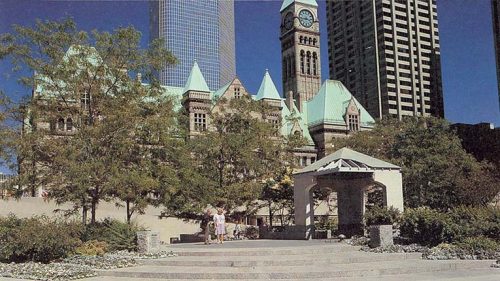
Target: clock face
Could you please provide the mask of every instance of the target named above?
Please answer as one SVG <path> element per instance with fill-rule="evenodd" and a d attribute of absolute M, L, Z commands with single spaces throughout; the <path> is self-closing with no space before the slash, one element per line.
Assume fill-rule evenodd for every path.
<path fill-rule="evenodd" d="M 293 15 L 290 11 L 288 14 L 286 14 L 284 21 L 284 25 L 287 30 L 291 29 L 293 27 L 293 23 L 294 19 Z"/>
<path fill-rule="evenodd" d="M 312 13 L 309 11 L 304 9 L 299 12 L 299 18 L 301 25 L 307 28 L 311 27 L 313 23 L 314 19 Z"/>

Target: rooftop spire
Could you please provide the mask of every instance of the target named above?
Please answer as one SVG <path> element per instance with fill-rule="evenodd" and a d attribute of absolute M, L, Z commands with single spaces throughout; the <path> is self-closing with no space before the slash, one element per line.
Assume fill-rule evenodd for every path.
<path fill-rule="evenodd" d="M 295 2 L 310 5 L 316 7 L 318 6 L 317 2 L 314 0 L 284 0 L 281 7 L 280 12 L 281 12 L 287 8 L 289 6 Z"/>
<path fill-rule="evenodd" d="M 203 76 L 196 60 L 194 60 L 194 63 L 187 81 L 184 88 L 183 92 L 191 91 L 195 91 L 210 92 L 210 90 Z"/>
<path fill-rule="evenodd" d="M 267 68 L 263 79 L 257 94 L 256 96 L 256 100 L 266 99 L 270 99 L 281 100 L 281 98 L 277 90 L 275 85 L 272 80 L 271 76 L 270 76 L 268 71 Z"/>

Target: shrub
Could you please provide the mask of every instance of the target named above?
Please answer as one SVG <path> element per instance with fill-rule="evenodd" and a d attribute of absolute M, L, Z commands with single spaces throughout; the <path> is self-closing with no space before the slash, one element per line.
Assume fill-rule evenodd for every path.
<path fill-rule="evenodd" d="M 375 205 L 366 212 L 364 218 L 367 226 L 374 225 L 391 225 L 397 222 L 400 216 L 400 212 L 392 206 L 388 208 Z"/>
<path fill-rule="evenodd" d="M 456 228 L 448 214 L 444 213 L 424 207 L 413 209 L 409 209 L 405 211 L 402 217 L 400 227 L 400 234 L 412 243 L 416 243 L 428 246 L 435 246 L 442 243 L 450 243 L 453 239 L 454 228 Z"/>
<path fill-rule="evenodd" d="M 334 233 L 337 232 L 338 228 L 338 220 L 336 217 L 330 218 L 326 217 L 328 218 L 321 218 L 319 222 L 315 223 L 315 229 L 318 230 L 331 230 L 333 234 Z"/>
<path fill-rule="evenodd" d="M 447 212 L 455 225 L 454 232 L 454 240 L 459 241 L 466 239 L 468 237 L 475 237 L 482 236 L 490 238 L 500 242 L 500 236 L 497 234 L 500 233 L 500 209 L 492 207 L 458 207 Z"/>
<path fill-rule="evenodd" d="M 248 226 L 245 231 L 245 237 L 249 239 L 258 239 L 259 237 L 259 229 L 256 227 Z"/>
<path fill-rule="evenodd" d="M 106 242 L 95 240 L 89 240 L 91 241 L 87 241 L 75 249 L 75 253 L 80 255 L 89 256 L 100 256 L 104 255 L 107 251 L 108 246 Z"/>
<path fill-rule="evenodd" d="M 469 251 L 470 253 L 487 252 L 495 252 L 500 251 L 500 244 L 498 243 L 494 240 L 486 237 L 480 236 L 478 237 L 473 237 L 465 238 L 463 241 L 456 243 L 457 247 L 461 248 L 461 249 Z"/>
<path fill-rule="evenodd" d="M 136 224 L 128 224 L 114 219 L 106 218 L 102 222 L 98 222 L 86 226 L 81 238 L 84 241 L 99 240 L 107 243 L 109 251 L 116 251 L 125 250 L 132 251 L 136 250 L 137 243 L 136 238 L 137 231 L 141 230 Z"/>
<path fill-rule="evenodd" d="M 6 218 L 0 219 L 0 260 L 10 262 L 18 262 L 33 261 L 47 263 L 56 259 L 63 258 L 74 252 L 74 249 L 82 243 L 78 237 L 81 232 L 81 228 L 77 222 L 68 222 L 57 220 L 52 220 L 45 216 L 36 216 L 29 218 L 18 218 L 12 215 Z"/>

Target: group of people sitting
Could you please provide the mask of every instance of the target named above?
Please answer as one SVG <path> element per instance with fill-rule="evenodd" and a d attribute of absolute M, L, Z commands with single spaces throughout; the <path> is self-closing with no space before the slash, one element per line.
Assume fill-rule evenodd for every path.
<path fill-rule="evenodd" d="M 223 208 L 217 208 L 217 213 L 212 216 L 209 208 L 204 215 L 201 224 L 201 226 L 204 231 L 205 240 L 205 244 L 211 244 L 210 225 L 213 224 L 215 229 L 216 243 L 224 244 L 224 237 L 226 233 L 226 226 L 224 212 Z M 237 223 L 233 232 L 234 239 L 240 239 L 241 231 L 241 227 L 239 223 Z"/>

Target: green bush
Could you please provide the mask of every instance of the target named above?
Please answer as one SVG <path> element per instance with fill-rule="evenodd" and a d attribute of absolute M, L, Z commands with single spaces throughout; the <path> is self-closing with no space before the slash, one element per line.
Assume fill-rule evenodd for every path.
<path fill-rule="evenodd" d="M 331 230 L 333 234 L 334 233 L 337 232 L 338 228 L 338 219 L 337 217 L 333 217 L 331 218 L 327 217 L 325 218 L 321 218 L 318 223 L 317 221 L 315 224 L 315 229 L 318 230 Z"/>
<path fill-rule="evenodd" d="M 482 236 L 490 238 L 500 242 L 500 208 L 488 207 L 459 207 L 451 210 L 448 213 L 455 226 L 453 230 L 454 232 L 454 240 L 459 241 L 466 239 L 468 237 L 477 237 Z"/>
<path fill-rule="evenodd" d="M 480 236 L 478 237 L 473 237 L 465 238 L 463 241 L 456 243 L 456 246 L 471 253 L 488 252 L 496 252 L 500 251 L 500 244 L 498 243 L 494 240 L 486 237 Z"/>
<path fill-rule="evenodd" d="M 29 218 L 19 218 L 11 215 L 6 218 L 0 218 L 0 260 L 6 262 L 20 262 L 31 261 L 47 263 L 53 260 L 65 257 L 74 252 L 75 248 L 81 244 L 79 237 L 81 232 L 81 228 L 79 224 L 75 222 L 69 222 L 58 220 L 52 220 L 45 216 L 36 216 Z"/>
<path fill-rule="evenodd" d="M 87 241 L 75 249 L 75 253 L 80 255 L 89 256 L 101 256 L 105 254 L 107 252 L 108 246 L 106 242 L 95 240 L 89 240 L 91 241 Z"/>
<path fill-rule="evenodd" d="M 456 227 L 448 214 L 424 207 L 413 209 L 407 209 L 403 214 L 400 225 L 400 234 L 412 243 L 416 243 L 428 246 L 435 246 L 442 243 L 449 243 L 453 241 L 453 234 Z"/>
<path fill-rule="evenodd" d="M 434 246 L 443 243 L 453 243 L 457 245 L 463 242 L 462 246 L 472 243 L 471 241 L 492 241 L 500 244 L 500 214 L 500 209 L 492 207 L 459 207 L 446 212 L 441 212 L 424 207 L 415 209 L 407 209 L 404 213 L 401 221 L 400 230 L 401 236 L 407 238 L 412 242 L 430 246 Z"/>
<path fill-rule="evenodd" d="M 368 210 L 367 211 L 364 216 L 364 219 L 367 226 L 374 225 L 393 225 L 398 221 L 400 214 L 398 210 L 391 206 L 390 208 L 375 205 Z"/>
<path fill-rule="evenodd" d="M 136 224 L 128 224 L 114 219 L 106 218 L 102 222 L 98 222 L 86 226 L 84 231 L 81 237 L 82 241 L 100 240 L 107 243 L 109 251 L 118 251 L 122 250 L 135 251 L 137 246 L 136 236 L 138 231 L 141 230 Z"/>
<path fill-rule="evenodd" d="M 259 237 L 259 231 L 258 227 L 248 226 L 245 231 L 245 237 L 249 239 L 258 239 Z"/>

